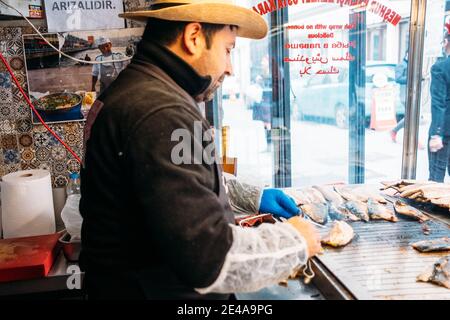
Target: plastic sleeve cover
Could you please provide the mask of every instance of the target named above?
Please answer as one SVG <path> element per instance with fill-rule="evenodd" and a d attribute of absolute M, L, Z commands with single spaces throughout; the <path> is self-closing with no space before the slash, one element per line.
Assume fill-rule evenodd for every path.
<path fill-rule="evenodd" d="M 233 236 L 233 240 L 232 245 L 226 256 L 224 264 L 216 280 L 208 287 L 195 289 L 201 294 L 205 294 L 213 292 L 218 293 L 251 292 L 257 291 L 265 287 L 277 284 L 281 281 L 285 280 L 307 262 L 308 256 L 306 241 L 294 227 L 287 223 L 276 223 L 274 224 L 263 224 L 256 228 L 242 228 L 238 226 L 231 225 Z"/>
<path fill-rule="evenodd" d="M 263 188 L 256 186 L 251 185 L 241 182 L 231 175 L 224 173 L 223 176 L 225 180 L 225 183 L 230 205 L 233 211 L 252 214 L 258 212 L 263 189 Z"/>

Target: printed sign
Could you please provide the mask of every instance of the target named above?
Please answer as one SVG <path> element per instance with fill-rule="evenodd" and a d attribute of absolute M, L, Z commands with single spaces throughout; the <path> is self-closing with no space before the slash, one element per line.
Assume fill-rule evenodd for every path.
<path fill-rule="evenodd" d="M 21 13 L 28 18 L 43 18 L 43 9 L 41 0 L 3 0 L 5 3 L 10 5 L 16 9 Z M 21 16 L 16 11 L 9 8 L 0 3 L 0 15 Z"/>
<path fill-rule="evenodd" d="M 49 32 L 58 32 L 73 31 L 88 30 L 111 29 L 124 28 L 124 20 L 117 15 L 123 12 L 123 0 L 86 0 L 82 1 L 52 0 L 45 0 L 46 14 Z"/>
<path fill-rule="evenodd" d="M 372 102 L 371 123 L 370 128 L 376 130 L 386 130 L 391 128 L 396 125 L 396 112 L 395 108 L 396 94 L 395 88 L 392 86 L 386 86 L 382 88 L 373 88 L 372 93 Z"/>

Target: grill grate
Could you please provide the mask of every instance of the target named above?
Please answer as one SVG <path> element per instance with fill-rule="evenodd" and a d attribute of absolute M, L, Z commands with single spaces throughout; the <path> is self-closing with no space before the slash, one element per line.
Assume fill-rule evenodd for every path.
<path fill-rule="evenodd" d="M 427 221 L 431 231 L 430 235 L 424 235 L 421 224 L 415 221 L 406 220 L 399 216 L 400 221 L 393 223 L 385 221 L 355 222 L 351 224 L 357 236 L 350 244 L 343 248 L 338 249 L 330 248 L 325 248 L 325 252 L 317 258 L 351 293 L 357 299 L 450 299 L 450 290 L 430 283 L 417 282 L 416 277 L 428 267 L 433 265 L 440 257 L 450 255 L 450 252 L 438 253 L 420 253 L 411 247 L 411 243 L 422 240 L 429 240 L 446 236 L 450 238 L 450 227 L 439 221 Z"/>

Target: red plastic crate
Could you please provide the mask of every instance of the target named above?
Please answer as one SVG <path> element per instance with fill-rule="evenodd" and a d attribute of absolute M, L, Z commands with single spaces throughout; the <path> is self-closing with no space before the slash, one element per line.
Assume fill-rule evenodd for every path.
<path fill-rule="evenodd" d="M 61 235 L 58 233 L 54 234 L 28 237 L 5 239 L 0 240 L 0 282 L 30 279 L 44 277 L 48 274 L 57 256 L 59 249 L 58 240 Z"/>

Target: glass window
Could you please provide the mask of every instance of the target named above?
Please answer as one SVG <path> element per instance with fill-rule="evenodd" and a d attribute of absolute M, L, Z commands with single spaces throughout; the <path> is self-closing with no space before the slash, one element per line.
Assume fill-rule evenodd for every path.
<path fill-rule="evenodd" d="M 377 183 L 383 180 L 401 178 L 404 126 L 403 120 L 407 107 L 408 56 L 411 0 L 373 0 L 365 8 L 321 2 L 299 2 L 281 10 L 287 19 L 279 19 L 275 12 L 263 14 L 271 26 L 270 36 L 260 41 L 239 39 L 233 54 L 235 76 L 225 80 L 223 87 L 223 125 L 230 126 L 228 155 L 238 157 L 238 176 L 248 182 L 263 185 L 277 185 L 276 178 L 281 166 L 286 166 L 288 183 L 297 186 L 335 182 L 364 183 Z M 442 55 L 442 31 L 445 19 L 450 19 L 444 8 L 450 8 L 446 0 L 429 0 L 427 7 L 427 22 L 422 81 L 421 112 L 418 151 L 418 178 L 428 178 L 428 154 L 426 149 L 431 119 L 431 68 Z M 244 2 L 249 7 L 260 4 L 261 0 Z M 279 136 L 281 122 L 288 136 Z M 281 77 L 284 81 L 279 89 L 278 82 Z M 281 53 L 282 61 L 278 60 Z"/>
<path fill-rule="evenodd" d="M 222 88 L 222 100 L 223 116 L 221 126 L 229 126 L 227 156 L 237 158 L 237 176 L 243 181 L 261 186 L 273 184 L 273 155 L 271 151 L 272 88 L 272 82 L 269 64 L 269 48 L 270 36 L 260 41 L 238 38 L 236 46 L 232 53 L 234 75 L 225 79 Z M 251 4 L 248 0 L 248 7 L 251 8 Z M 252 1 L 253 5 L 258 1 Z"/>
<path fill-rule="evenodd" d="M 440 71 L 449 73 L 450 67 L 448 55 L 450 54 L 449 37 L 447 36 L 450 30 L 446 27 L 450 22 L 450 1 L 440 0 L 428 0 L 426 10 L 426 22 L 424 43 L 423 50 L 422 76 L 420 110 L 419 135 L 419 142 L 424 151 L 418 153 L 416 174 L 418 179 L 425 180 L 432 179 L 432 180 L 449 182 L 448 168 L 448 156 L 444 155 L 446 147 L 436 152 L 428 152 L 427 147 L 430 136 L 438 135 L 442 136 L 446 146 L 447 139 L 450 134 L 450 121 L 448 121 L 450 92 L 450 83 L 446 82 L 445 78 L 439 77 Z M 441 108 L 448 111 L 439 112 Z"/>

